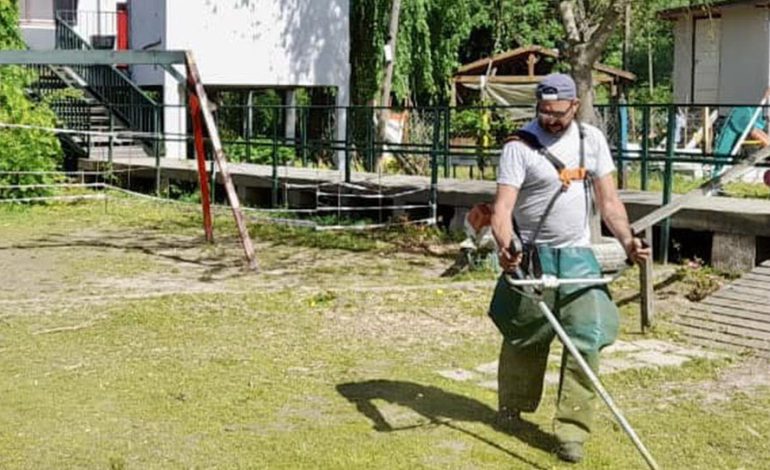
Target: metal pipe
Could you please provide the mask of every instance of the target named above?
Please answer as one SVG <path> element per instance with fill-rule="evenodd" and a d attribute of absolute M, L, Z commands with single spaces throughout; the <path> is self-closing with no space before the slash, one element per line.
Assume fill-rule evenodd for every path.
<path fill-rule="evenodd" d="M 651 111 L 649 107 L 644 107 L 642 110 L 642 123 L 643 127 L 642 132 L 641 168 L 641 189 L 644 191 L 648 190 L 649 183 L 648 182 L 649 168 L 650 142 L 649 137 L 651 121 Z"/>
<path fill-rule="evenodd" d="M 608 284 L 614 281 L 613 277 L 606 276 L 601 278 L 573 278 L 561 279 L 544 275 L 539 279 L 514 279 L 510 276 L 506 275 L 506 281 L 513 286 L 543 286 L 555 288 L 564 285 L 574 285 L 578 284 L 593 285 L 603 285 Z"/>
<path fill-rule="evenodd" d="M 272 119 L 272 149 L 271 153 L 272 171 L 272 175 L 271 179 L 272 183 L 271 196 L 271 208 L 276 208 L 278 204 L 279 183 L 278 178 L 278 145 L 277 141 L 279 112 L 279 108 L 273 108 Z"/>
<path fill-rule="evenodd" d="M 606 391 L 598 377 L 589 366 L 560 324 L 545 302 L 541 300 L 538 302 L 538 306 L 541 311 L 555 330 L 557 335 L 564 346 L 574 358 L 585 375 L 587 376 L 593 387 L 608 407 L 615 417 L 620 425 L 630 438 L 640 453 L 647 463 L 650 469 L 655 470 L 660 468 L 649 451 L 644 445 L 636 433 L 615 404 L 608 392 Z"/>
<path fill-rule="evenodd" d="M 344 179 L 346 183 L 351 183 L 351 170 L 352 160 L 351 144 L 352 120 L 350 114 L 350 107 L 344 109 L 345 115 L 345 130 L 344 153 L 345 151 Z"/>
<path fill-rule="evenodd" d="M 438 192 L 438 158 L 440 134 L 439 119 L 440 115 L 438 110 L 434 110 L 433 117 L 433 143 L 430 158 L 430 177 L 431 181 L 430 186 L 430 197 L 431 217 L 435 225 L 437 218 Z"/>

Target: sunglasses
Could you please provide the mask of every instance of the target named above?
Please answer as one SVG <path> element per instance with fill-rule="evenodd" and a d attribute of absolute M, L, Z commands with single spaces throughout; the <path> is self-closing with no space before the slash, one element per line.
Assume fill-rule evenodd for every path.
<path fill-rule="evenodd" d="M 573 110 L 575 104 L 571 104 L 566 110 L 562 111 L 543 111 L 538 107 L 536 111 L 538 116 L 549 118 L 557 119 L 561 119 L 569 115 Z"/>

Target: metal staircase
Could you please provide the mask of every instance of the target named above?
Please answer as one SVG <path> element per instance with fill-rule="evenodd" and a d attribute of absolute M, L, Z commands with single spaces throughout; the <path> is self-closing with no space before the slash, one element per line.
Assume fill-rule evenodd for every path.
<path fill-rule="evenodd" d="M 162 107 L 143 91 L 117 66 L 93 65 L 89 66 L 45 66 L 35 67 L 37 79 L 31 90 L 32 95 L 46 100 L 57 115 L 62 127 L 77 131 L 106 131 L 136 133 L 136 137 L 126 138 L 63 133 L 58 136 L 68 153 L 81 157 L 105 159 L 110 155 L 117 158 L 121 157 L 154 155 L 162 153 L 162 146 L 156 136 L 162 129 Z M 91 44 L 79 35 L 67 22 L 72 20 L 72 15 L 62 15 L 60 11 L 55 17 L 57 49 L 92 49 Z"/>

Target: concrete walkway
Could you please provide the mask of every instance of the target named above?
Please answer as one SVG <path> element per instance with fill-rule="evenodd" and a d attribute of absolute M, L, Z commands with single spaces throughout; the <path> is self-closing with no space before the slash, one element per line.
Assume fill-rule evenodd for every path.
<path fill-rule="evenodd" d="M 700 358 L 717 359 L 723 355 L 698 348 L 688 347 L 654 339 L 643 339 L 634 341 L 619 341 L 607 348 L 602 353 L 600 367 L 600 376 L 616 373 L 632 369 L 637 369 L 667 367 L 678 367 L 691 360 Z M 453 380 L 467 382 L 473 382 L 482 387 L 497 390 L 497 373 L 498 361 L 493 361 L 486 363 L 480 364 L 471 370 L 463 369 L 452 369 L 436 371 L 440 376 Z M 561 358 L 562 347 L 558 342 L 554 342 L 549 357 L 549 368 L 544 381 L 548 384 L 557 384 L 559 377 L 558 368 Z"/>

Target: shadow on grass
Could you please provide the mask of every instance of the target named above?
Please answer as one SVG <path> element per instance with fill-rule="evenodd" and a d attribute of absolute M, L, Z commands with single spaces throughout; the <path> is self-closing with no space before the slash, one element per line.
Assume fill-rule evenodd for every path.
<path fill-rule="evenodd" d="M 654 284 L 653 291 L 658 291 L 665 288 L 670 286 L 683 279 L 683 275 L 679 272 L 675 272 L 666 278 Z M 632 295 L 616 301 L 616 304 L 618 308 L 631 303 L 639 301 L 641 297 L 641 293 L 636 293 Z"/>
<path fill-rule="evenodd" d="M 534 468 L 545 468 L 515 453 L 484 437 L 458 426 L 455 421 L 476 422 L 485 424 L 500 432 L 511 435 L 531 446 L 547 452 L 552 452 L 556 444 L 555 437 L 542 431 L 537 425 L 524 421 L 524 426 L 515 432 L 507 432 L 498 428 L 495 423 L 496 411 L 490 407 L 476 400 L 431 386 L 427 386 L 411 382 L 387 380 L 371 380 L 367 381 L 338 384 L 336 388 L 339 393 L 356 406 L 359 411 L 373 422 L 375 431 L 390 432 L 416 428 L 427 425 L 442 425 L 470 436 L 507 454 Z M 430 423 L 401 427 L 392 427 L 372 401 L 378 399 L 407 407 L 428 419 Z"/>
<path fill-rule="evenodd" d="M 228 272 L 230 274 L 217 279 L 221 280 L 243 276 L 245 269 L 241 269 L 241 261 L 237 259 L 225 259 L 220 255 L 212 253 L 207 253 L 203 250 L 208 243 L 201 237 L 176 237 L 163 234 L 154 234 L 147 232 L 126 232 L 124 233 L 102 233 L 97 236 L 53 234 L 33 240 L 27 243 L 19 243 L 6 246 L 0 246 L 0 250 L 27 250 L 61 248 L 66 249 L 89 249 L 94 248 L 124 251 L 132 251 L 180 264 L 194 265 L 205 269 L 199 281 L 209 281 L 215 276 Z M 193 252 L 184 254 L 179 252 L 185 250 Z"/>

